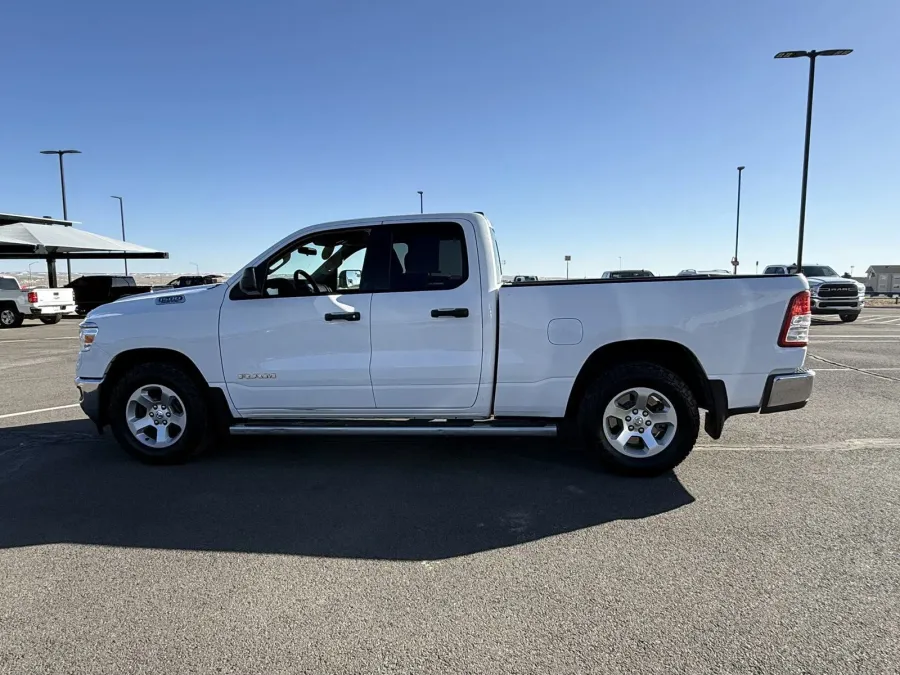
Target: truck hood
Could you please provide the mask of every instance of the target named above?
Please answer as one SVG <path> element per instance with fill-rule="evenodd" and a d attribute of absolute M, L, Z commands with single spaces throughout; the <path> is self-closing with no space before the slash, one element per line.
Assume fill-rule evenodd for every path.
<path fill-rule="evenodd" d="M 816 286 L 825 283 L 846 283 L 860 285 L 859 283 L 852 279 L 848 279 L 838 276 L 814 276 L 812 277 L 807 277 L 810 286 Z"/>
<path fill-rule="evenodd" d="M 225 291 L 227 287 L 223 284 L 213 284 L 213 285 L 195 286 L 184 288 L 150 292 L 126 296 L 92 310 L 87 316 L 87 320 L 101 319 L 105 316 L 121 315 L 125 314 L 130 315 L 148 312 L 156 312 L 189 306 L 193 309 L 197 309 L 220 305 Z"/>

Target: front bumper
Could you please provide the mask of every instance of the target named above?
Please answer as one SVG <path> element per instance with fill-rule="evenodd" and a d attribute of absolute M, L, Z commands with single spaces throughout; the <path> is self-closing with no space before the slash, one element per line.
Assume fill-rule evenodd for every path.
<path fill-rule="evenodd" d="M 798 409 L 804 407 L 811 395 L 815 376 L 815 372 L 811 370 L 804 370 L 796 372 L 770 375 L 767 380 L 762 399 L 760 412 L 764 414 Z"/>
<path fill-rule="evenodd" d="M 864 298 L 825 298 L 811 297 L 811 314 L 830 314 L 853 313 L 859 313 L 864 307 Z"/>
<path fill-rule="evenodd" d="M 103 380 L 76 377 L 75 383 L 79 393 L 79 402 L 84 413 L 100 428 L 101 424 L 100 390 Z"/>

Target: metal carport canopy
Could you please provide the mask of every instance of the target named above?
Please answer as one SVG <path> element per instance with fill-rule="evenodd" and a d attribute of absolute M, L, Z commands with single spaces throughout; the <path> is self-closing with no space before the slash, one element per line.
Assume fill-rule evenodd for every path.
<path fill-rule="evenodd" d="M 167 259 L 169 253 L 73 228 L 74 222 L 40 217 L 0 213 L 0 259 L 45 259 L 48 263 L 48 275 L 51 286 L 56 286 L 55 259 Z"/>

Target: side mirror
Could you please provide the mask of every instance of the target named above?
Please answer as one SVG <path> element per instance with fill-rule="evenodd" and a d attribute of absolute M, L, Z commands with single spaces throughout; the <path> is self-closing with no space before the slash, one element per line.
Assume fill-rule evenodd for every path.
<path fill-rule="evenodd" d="M 261 294 L 258 276 L 257 268 L 253 267 L 247 267 L 243 271 L 239 286 L 242 292 L 247 295 L 254 296 Z"/>
<path fill-rule="evenodd" d="M 360 282 L 361 274 L 361 270 L 344 270 L 339 273 L 338 288 L 348 289 L 349 288 L 357 288 Z"/>

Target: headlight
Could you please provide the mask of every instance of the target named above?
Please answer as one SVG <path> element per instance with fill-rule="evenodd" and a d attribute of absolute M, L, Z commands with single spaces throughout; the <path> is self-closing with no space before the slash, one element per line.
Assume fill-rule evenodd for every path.
<path fill-rule="evenodd" d="M 99 329 L 96 324 L 89 322 L 84 322 L 80 325 L 79 336 L 81 351 L 89 351 L 98 333 Z"/>
<path fill-rule="evenodd" d="M 818 285 L 811 285 L 810 288 L 810 293 L 811 297 L 817 297 L 820 284 L 816 284 Z"/>

